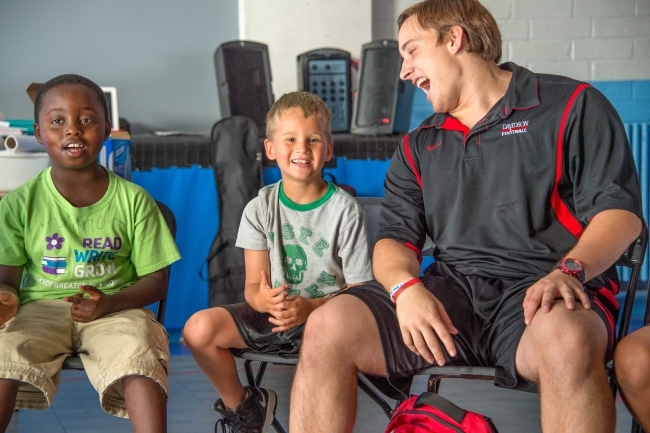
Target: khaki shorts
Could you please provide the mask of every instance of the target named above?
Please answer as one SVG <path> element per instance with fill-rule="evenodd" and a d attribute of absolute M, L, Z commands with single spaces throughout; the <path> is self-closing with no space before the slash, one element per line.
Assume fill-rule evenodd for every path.
<path fill-rule="evenodd" d="M 100 403 L 104 411 L 115 416 L 128 418 L 121 379 L 126 376 L 136 375 L 148 377 L 159 383 L 167 395 L 168 390 L 167 369 L 169 358 L 168 336 L 163 326 L 154 320 L 152 311 L 145 309 L 131 309 L 103 317 L 89 323 L 79 323 L 72 320 L 70 312 L 70 303 L 59 300 L 41 300 L 28 303 L 20 307 L 16 316 L 6 323 L 6 328 L 0 331 L 0 377 L 24 382 L 19 389 L 15 408 L 30 409 L 45 409 L 50 406 L 58 387 L 62 363 L 68 355 L 78 352 L 90 381 L 100 396 Z"/>

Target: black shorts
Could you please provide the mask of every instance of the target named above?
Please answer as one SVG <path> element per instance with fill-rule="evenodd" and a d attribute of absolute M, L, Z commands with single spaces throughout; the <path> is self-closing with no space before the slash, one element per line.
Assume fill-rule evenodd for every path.
<path fill-rule="evenodd" d="M 297 356 L 303 336 L 304 324 L 279 332 L 272 332 L 272 328 L 276 326 L 267 320 L 272 316 L 268 313 L 261 313 L 255 310 L 247 303 L 240 303 L 222 306 L 230 313 L 243 340 L 250 350 L 263 353 L 276 353 L 281 356 L 292 357 Z M 244 350 L 232 349 L 231 351 L 236 354 Z"/>
<path fill-rule="evenodd" d="M 527 289 L 543 276 L 539 275 L 522 280 L 497 279 L 478 276 L 465 276 L 437 261 L 426 269 L 422 280 L 425 286 L 443 305 L 452 322 L 459 332 L 453 337 L 457 353 L 452 359 L 441 344 L 447 365 L 454 366 L 472 366 L 495 367 L 495 385 L 508 388 L 529 391 L 535 390 L 536 386 L 517 374 L 515 367 L 515 360 L 518 344 L 526 327 L 523 316 L 523 302 Z M 386 291 L 379 283 L 374 281 L 362 286 L 356 286 L 344 292 L 358 297 L 370 308 L 378 326 L 387 372 L 387 378 L 370 378 L 377 387 L 388 396 L 400 400 L 408 397 L 413 375 L 431 365 L 422 357 L 414 353 L 404 344 L 395 312 L 395 308 Z M 593 310 L 602 318 L 608 329 L 608 341 L 607 359 L 610 359 L 614 340 L 614 327 L 611 312 L 606 309 L 592 290 L 587 290 Z"/>

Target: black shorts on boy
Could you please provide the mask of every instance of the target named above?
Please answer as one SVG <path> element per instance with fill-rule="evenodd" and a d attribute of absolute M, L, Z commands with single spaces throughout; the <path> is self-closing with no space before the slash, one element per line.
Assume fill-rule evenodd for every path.
<path fill-rule="evenodd" d="M 265 353 L 276 353 L 281 356 L 290 357 L 295 357 L 298 353 L 302 340 L 304 324 L 293 327 L 285 331 L 277 332 L 271 330 L 277 326 L 268 321 L 271 316 L 269 313 L 261 313 L 252 308 L 248 303 L 240 303 L 221 306 L 229 312 L 234 321 L 238 331 L 248 349 L 243 350 L 237 349 L 230 349 L 235 355 L 249 349 L 256 352 Z"/>
<path fill-rule="evenodd" d="M 459 332 L 453 337 L 457 352 L 456 357 L 450 357 L 441 343 L 447 366 L 460 366 L 495 367 L 495 386 L 534 392 L 537 386 L 518 375 L 515 368 L 515 358 L 518 345 L 525 328 L 522 306 L 526 290 L 544 275 L 536 275 L 524 280 L 500 279 L 477 276 L 465 276 L 441 262 L 436 262 L 426 269 L 421 279 L 425 286 L 443 305 L 453 324 Z M 373 281 L 363 286 L 356 286 L 343 293 L 359 297 L 370 309 L 378 326 L 387 373 L 387 378 L 370 377 L 373 383 L 389 397 L 402 400 L 408 397 L 413 376 L 423 369 L 433 366 L 422 357 L 414 353 L 404 344 L 395 311 L 395 306 L 384 288 L 378 283 Z M 612 325 L 612 313 L 605 308 L 597 292 L 598 280 L 586 284 L 585 289 L 589 297 L 593 311 L 599 315 L 607 327 L 608 341 L 606 360 L 611 359 L 615 331 Z"/>

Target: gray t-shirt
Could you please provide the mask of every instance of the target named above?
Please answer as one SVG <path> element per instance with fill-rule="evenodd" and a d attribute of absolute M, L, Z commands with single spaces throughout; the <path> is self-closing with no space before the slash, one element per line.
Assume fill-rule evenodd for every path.
<path fill-rule="evenodd" d="M 346 285 L 373 280 L 365 216 L 359 204 L 347 193 L 330 183 L 324 196 L 315 202 L 301 205 L 293 202 L 283 193 L 281 181 L 261 189 L 258 196 L 249 202 L 244 210 L 235 246 L 251 250 L 269 250 L 271 266 L 271 287 L 277 287 L 286 282 L 289 286 L 289 294 L 312 298 L 318 298 L 338 291 Z"/>

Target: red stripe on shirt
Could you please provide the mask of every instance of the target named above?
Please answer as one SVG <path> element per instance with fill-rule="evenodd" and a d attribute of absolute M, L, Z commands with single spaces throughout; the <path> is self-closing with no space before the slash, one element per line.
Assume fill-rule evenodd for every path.
<path fill-rule="evenodd" d="M 556 162 L 556 177 L 551 196 L 551 205 L 559 222 L 575 237 L 579 239 L 583 231 L 583 228 L 580 222 L 573 214 L 560 196 L 559 191 L 559 183 L 561 179 L 562 171 L 564 135 L 568 116 L 574 102 L 578 95 L 590 85 L 588 84 L 581 84 L 574 92 L 565 107 L 560 125 L 558 136 Z"/>
<path fill-rule="evenodd" d="M 404 148 L 407 159 L 409 162 L 412 168 L 418 184 L 421 189 L 422 187 L 422 181 L 420 175 L 412 157 L 409 146 L 408 137 L 408 135 L 404 135 Z"/>

